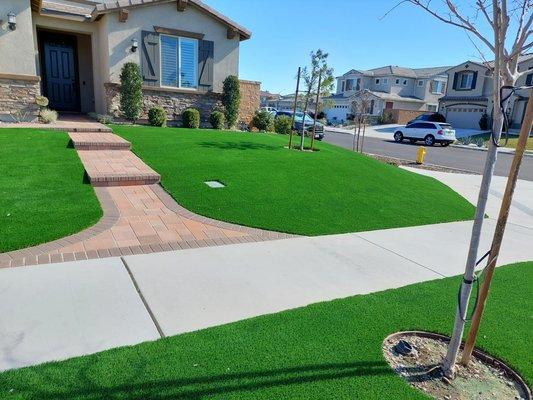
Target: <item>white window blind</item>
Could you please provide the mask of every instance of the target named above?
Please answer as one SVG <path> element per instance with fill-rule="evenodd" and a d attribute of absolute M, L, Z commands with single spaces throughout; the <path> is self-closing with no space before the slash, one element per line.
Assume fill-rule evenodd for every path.
<path fill-rule="evenodd" d="M 161 54 L 161 82 L 163 86 L 187 88 L 196 88 L 198 79 L 197 75 L 198 53 L 198 43 L 196 39 L 184 38 L 166 35 L 161 35 L 161 44 L 160 48 Z"/>

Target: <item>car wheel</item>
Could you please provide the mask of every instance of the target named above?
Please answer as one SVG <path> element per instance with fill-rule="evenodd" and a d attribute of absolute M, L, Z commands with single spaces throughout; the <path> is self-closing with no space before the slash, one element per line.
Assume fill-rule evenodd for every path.
<path fill-rule="evenodd" d="M 447 147 L 451 144 L 448 142 L 442 142 L 440 143 L 442 147 Z"/>
<path fill-rule="evenodd" d="M 403 136 L 402 132 L 398 131 L 399 132 L 395 132 L 394 136 L 394 140 L 397 142 L 402 142 L 403 140 Z"/>
<path fill-rule="evenodd" d="M 409 139 L 409 142 L 412 144 L 414 144 L 418 141 L 415 139 Z"/>
<path fill-rule="evenodd" d="M 428 146 L 433 146 L 435 143 L 435 137 L 432 135 L 427 135 L 424 139 L 424 143 Z"/>

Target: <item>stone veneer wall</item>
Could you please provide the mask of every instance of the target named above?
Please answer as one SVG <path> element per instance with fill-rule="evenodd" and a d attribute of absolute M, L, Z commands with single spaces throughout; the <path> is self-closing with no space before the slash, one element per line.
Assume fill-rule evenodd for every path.
<path fill-rule="evenodd" d="M 16 75 L 0 74 L 0 121 L 9 122 L 18 122 L 19 119 L 24 118 L 24 121 L 31 121 L 37 118 L 39 109 L 35 102 L 35 98 L 41 94 L 39 77 L 35 76 Z"/>
<path fill-rule="evenodd" d="M 193 92 L 188 92 L 184 90 L 177 90 L 173 89 L 143 86 L 143 103 L 141 113 L 141 120 L 147 120 L 149 109 L 156 106 L 160 106 L 166 110 L 170 125 L 171 124 L 181 123 L 181 115 L 185 109 L 190 107 L 198 109 L 200 112 L 202 126 L 209 126 L 209 118 L 213 110 L 222 109 L 221 95 L 216 93 L 209 92 L 205 93 Z M 106 83 L 105 87 L 106 91 L 107 105 L 108 113 L 113 116 L 120 117 L 119 108 L 120 100 L 119 91 L 120 85 L 113 83 Z"/>
<path fill-rule="evenodd" d="M 410 110 L 398 109 L 385 109 L 382 114 L 389 114 L 392 119 L 392 123 L 403 125 L 422 114 L 429 112 L 427 111 Z"/>
<path fill-rule="evenodd" d="M 240 84 L 241 100 L 239 114 L 239 121 L 243 121 L 248 124 L 250 124 L 254 115 L 256 111 L 260 106 L 260 94 L 261 84 L 260 82 L 252 81 L 240 80 Z"/>

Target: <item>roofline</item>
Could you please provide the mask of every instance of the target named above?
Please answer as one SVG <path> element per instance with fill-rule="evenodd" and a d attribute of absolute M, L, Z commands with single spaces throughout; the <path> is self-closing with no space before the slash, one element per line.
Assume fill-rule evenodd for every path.
<path fill-rule="evenodd" d="M 469 60 L 468 60 L 453 66 L 443 72 L 447 72 L 461 65 L 468 63 L 477 65 L 485 68 L 490 70 L 491 68 L 484 64 Z"/>
<path fill-rule="evenodd" d="M 160 3 L 169 3 L 178 1 L 176 0 L 124 0 L 116 1 L 116 0 L 111 3 L 104 3 L 96 5 L 92 13 L 92 18 L 93 20 L 105 14 L 111 13 L 119 10 L 154 5 Z M 224 15 L 204 3 L 200 0 L 185 0 L 186 3 L 206 13 L 223 24 L 227 26 L 238 33 L 241 41 L 250 39 L 252 35 L 251 31 L 250 31 Z M 31 0 L 34 1 L 41 1 L 39 0 Z"/>

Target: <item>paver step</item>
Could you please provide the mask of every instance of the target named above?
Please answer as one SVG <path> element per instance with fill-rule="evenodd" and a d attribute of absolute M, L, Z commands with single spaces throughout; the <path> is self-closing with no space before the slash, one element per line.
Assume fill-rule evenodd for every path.
<path fill-rule="evenodd" d="M 96 151 L 88 150 L 77 150 L 88 177 L 93 186 L 114 186 L 137 185 L 146 185 L 158 183 L 160 180 L 160 175 L 152 169 L 130 151 L 126 150 L 100 150 Z"/>
<path fill-rule="evenodd" d="M 113 132 L 111 128 L 105 127 L 68 127 L 68 130 L 72 132 L 83 132 L 87 133 L 94 132 L 92 133 L 103 132 Z"/>
<path fill-rule="evenodd" d="M 74 146 L 78 150 L 128 150 L 132 147 L 130 143 L 121 137 L 112 133 L 104 132 L 69 132 L 69 135 Z"/>

